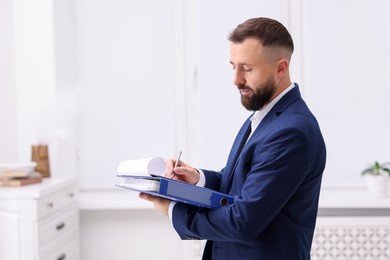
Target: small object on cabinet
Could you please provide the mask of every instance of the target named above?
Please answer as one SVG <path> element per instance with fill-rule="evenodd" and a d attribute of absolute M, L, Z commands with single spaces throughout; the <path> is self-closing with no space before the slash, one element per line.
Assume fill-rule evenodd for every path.
<path fill-rule="evenodd" d="M 14 187 L 21 186 L 38 183 L 42 182 L 42 177 L 39 173 L 33 172 L 28 175 L 29 176 L 19 177 L 1 177 L 0 180 L 0 186 Z"/>
<path fill-rule="evenodd" d="M 50 172 L 49 153 L 48 149 L 48 145 L 33 145 L 32 148 L 32 161 L 35 161 L 37 164 L 35 170 L 35 171 L 40 173 L 43 177 L 50 177 L 51 173 Z"/>

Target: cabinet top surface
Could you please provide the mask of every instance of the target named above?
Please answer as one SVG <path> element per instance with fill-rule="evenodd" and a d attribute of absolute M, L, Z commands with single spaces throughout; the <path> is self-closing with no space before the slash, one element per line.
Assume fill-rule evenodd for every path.
<path fill-rule="evenodd" d="M 365 188 L 326 188 L 321 190 L 319 205 L 319 209 L 390 209 L 390 195 L 385 198 L 376 198 L 370 195 Z M 150 203 L 144 201 L 137 197 L 139 193 L 119 190 L 112 190 L 90 191 L 81 191 L 79 198 L 80 200 L 80 209 L 85 210 L 98 210 L 121 209 L 153 209 Z"/>
<path fill-rule="evenodd" d="M 71 185 L 76 185 L 77 181 L 75 177 L 63 178 L 55 178 L 45 178 L 42 183 L 37 184 L 33 184 L 19 187 L 0 187 L 0 199 L 30 199 L 39 198 L 46 195 L 58 190 L 64 187 Z"/>
<path fill-rule="evenodd" d="M 369 193 L 366 188 L 326 188 L 321 190 L 321 193 L 319 203 L 319 208 L 367 208 L 390 209 L 390 193 L 385 197 L 376 197 Z"/>
<path fill-rule="evenodd" d="M 379 198 L 373 197 L 365 188 L 323 188 L 321 192 L 319 203 L 319 208 L 367 208 L 390 209 L 390 194 L 384 198 Z M 141 208 L 150 209 L 149 205 L 138 198 L 138 194 L 116 190 L 116 192 L 100 191 L 88 191 L 82 192 L 80 198 L 84 209 L 105 209 L 113 207 L 113 201 L 116 201 L 115 208 Z M 39 198 L 65 187 L 72 185 L 77 185 L 77 178 L 73 177 L 67 178 L 45 178 L 42 183 L 29 185 L 20 187 L 0 187 L 0 199 L 32 199 Z M 132 201 L 135 203 L 130 203 Z"/>

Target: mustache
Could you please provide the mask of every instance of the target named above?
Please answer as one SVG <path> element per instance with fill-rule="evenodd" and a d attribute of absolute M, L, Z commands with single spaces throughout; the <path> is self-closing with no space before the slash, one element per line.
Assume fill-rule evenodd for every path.
<path fill-rule="evenodd" d="M 237 85 L 237 88 L 240 90 L 248 89 L 251 90 L 253 89 L 248 86 L 244 85 Z"/>

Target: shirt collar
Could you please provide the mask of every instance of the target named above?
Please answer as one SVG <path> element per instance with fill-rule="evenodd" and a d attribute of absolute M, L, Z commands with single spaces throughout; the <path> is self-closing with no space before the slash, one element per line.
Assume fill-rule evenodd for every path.
<path fill-rule="evenodd" d="M 292 84 L 276 97 L 268 104 L 259 110 L 256 111 L 250 119 L 252 123 L 252 131 L 258 126 L 261 121 L 273 107 L 280 99 L 292 89 L 296 86 L 295 85 L 293 82 Z"/>

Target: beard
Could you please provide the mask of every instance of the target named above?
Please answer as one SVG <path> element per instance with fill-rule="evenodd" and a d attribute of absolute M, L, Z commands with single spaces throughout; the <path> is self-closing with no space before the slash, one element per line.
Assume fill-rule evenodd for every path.
<path fill-rule="evenodd" d="M 277 88 L 277 87 L 273 78 L 269 78 L 266 82 L 253 89 L 248 86 L 244 85 L 240 85 L 239 84 L 238 89 L 244 89 L 251 90 L 253 94 L 249 96 L 241 95 L 241 102 L 244 107 L 248 110 L 251 111 L 255 111 L 259 110 L 264 107 L 264 105 L 268 103 L 271 99 Z"/>

